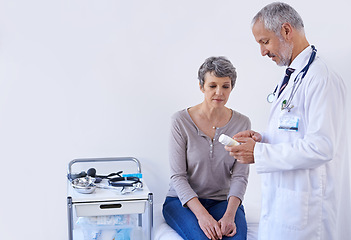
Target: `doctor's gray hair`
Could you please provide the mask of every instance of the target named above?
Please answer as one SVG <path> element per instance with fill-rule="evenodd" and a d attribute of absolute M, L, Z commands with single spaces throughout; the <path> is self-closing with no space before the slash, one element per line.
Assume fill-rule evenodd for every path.
<path fill-rule="evenodd" d="M 203 89 L 205 80 L 205 75 L 207 72 L 212 73 L 217 77 L 229 77 L 231 81 L 231 86 L 232 90 L 234 88 L 237 76 L 236 69 L 228 59 L 222 56 L 218 56 L 220 57 L 211 57 L 207 58 L 203 64 L 200 67 L 198 71 L 198 77 L 200 85 Z"/>
<path fill-rule="evenodd" d="M 252 26 L 258 21 L 262 22 L 267 30 L 272 31 L 278 36 L 281 36 L 281 28 L 284 23 L 289 23 L 292 27 L 296 29 L 302 33 L 304 33 L 304 25 L 303 21 L 301 17 L 294 8 L 289 5 L 285 3 L 279 2 L 275 2 L 266 6 L 259 11 L 255 16 L 252 21 Z"/>

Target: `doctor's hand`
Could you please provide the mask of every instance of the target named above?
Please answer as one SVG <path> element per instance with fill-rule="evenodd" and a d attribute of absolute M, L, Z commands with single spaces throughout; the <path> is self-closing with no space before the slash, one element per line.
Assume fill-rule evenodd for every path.
<path fill-rule="evenodd" d="M 262 138 L 261 134 L 252 130 L 248 130 L 240 132 L 233 136 L 234 139 L 239 138 L 252 138 L 255 142 L 259 142 L 263 139 Z"/>
<path fill-rule="evenodd" d="M 242 144 L 235 146 L 225 146 L 225 150 L 229 152 L 229 154 L 235 158 L 236 158 L 239 163 L 248 164 L 254 163 L 254 149 L 256 142 L 253 138 L 249 137 L 238 137 L 240 138 L 235 138 L 235 140 Z"/>

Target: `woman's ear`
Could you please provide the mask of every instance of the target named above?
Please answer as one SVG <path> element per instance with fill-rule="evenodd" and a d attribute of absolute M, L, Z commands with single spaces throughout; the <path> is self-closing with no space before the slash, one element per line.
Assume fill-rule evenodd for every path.
<path fill-rule="evenodd" d="M 204 87 L 200 85 L 202 84 L 199 83 L 199 87 L 202 92 L 204 93 Z"/>

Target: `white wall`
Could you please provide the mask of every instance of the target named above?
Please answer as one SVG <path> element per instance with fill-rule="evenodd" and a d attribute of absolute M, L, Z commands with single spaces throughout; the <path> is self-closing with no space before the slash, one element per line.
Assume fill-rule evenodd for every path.
<path fill-rule="evenodd" d="M 226 55 L 237 68 L 238 74 L 237 84 L 227 105 L 249 116 L 254 130 L 263 130 L 266 124 L 269 106 L 265 99 L 268 93 L 273 90 L 283 70 L 268 59 L 260 56 L 258 45 L 251 34 L 250 23 L 254 14 L 270 1 L 190 1 L 56 0 L 18 0 L 10 1 L 0 0 L 0 157 L 2 165 L 2 182 L 0 202 L 0 238 L 9 240 L 16 239 L 42 239 L 61 240 L 67 238 L 66 193 L 66 169 L 69 161 L 76 158 L 95 157 L 136 156 L 141 162 L 145 179 L 155 196 L 155 203 L 161 203 L 168 188 L 168 174 L 167 143 L 170 116 L 176 111 L 203 101 L 196 77 L 198 68 L 205 58 L 210 56 Z M 307 36 L 310 42 L 316 45 L 319 54 L 325 57 L 344 78 L 350 88 L 349 56 L 351 55 L 349 17 L 349 2 L 345 0 L 336 0 L 332 2 L 293 0 L 288 2 L 299 11 L 305 23 Z M 253 168 L 247 195 L 248 199 L 259 199 L 259 179 Z"/>

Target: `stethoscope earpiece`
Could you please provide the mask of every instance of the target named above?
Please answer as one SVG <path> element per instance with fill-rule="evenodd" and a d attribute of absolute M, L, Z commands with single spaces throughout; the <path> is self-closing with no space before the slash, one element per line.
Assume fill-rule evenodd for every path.
<path fill-rule="evenodd" d="M 96 175 L 96 169 L 95 168 L 91 168 L 87 170 L 87 175 L 93 177 L 97 176 Z"/>

